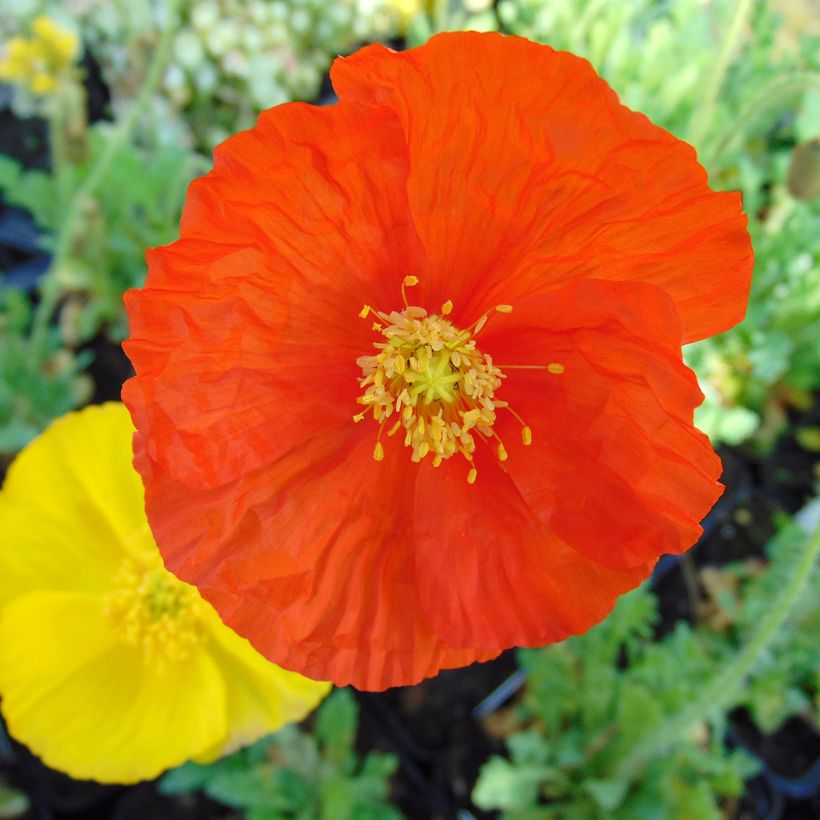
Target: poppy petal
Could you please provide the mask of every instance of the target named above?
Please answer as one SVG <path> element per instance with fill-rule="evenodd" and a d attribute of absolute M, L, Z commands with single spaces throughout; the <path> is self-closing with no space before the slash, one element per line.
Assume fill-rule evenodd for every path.
<path fill-rule="evenodd" d="M 692 371 L 681 361 L 680 328 L 673 303 L 663 291 L 651 285 L 587 280 L 517 306 L 512 315 L 490 327 L 484 342 L 500 362 L 516 355 L 522 363 L 559 363 L 564 371 L 558 376 L 542 370 L 509 370 L 502 394 L 533 428 L 532 446 L 524 447 L 509 418 L 498 432 L 510 440 L 507 470 L 523 498 L 556 533 L 575 549 L 610 567 L 638 566 L 665 552 L 678 553 L 688 549 L 701 534 L 700 522 L 720 494 L 721 463 L 705 436 L 693 426 L 694 409 L 704 399 Z"/>
<path fill-rule="evenodd" d="M 403 136 L 390 111 L 350 104 L 324 108 L 293 104 L 264 113 L 255 128 L 227 140 L 216 150 L 214 171 L 191 186 L 178 242 L 149 253 L 149 273 L 145 289 L 126 294 L 132 334 L 125 347 L 138 375 L 126 384 L 122 395 L 141 434 L 149 435 L 151 455 L 167 472 L 194 487 L 215 487 L 271 462 L 318 431 L 348 425 L 358 390 L 356 358 L 370 347 L 370 324 L 357 317 L 363 303 L 395 297 L 407 267 L 420 268 L 420 249 L 407 206 L 405 191 L 406 163 Z M 328 396 L 350 398 L 328 402 Z"/>
<path fill-rule="evenodd" d="M 499 650 L 459 648 L 439 640 L 422 612 L 416 587 L 407 498 L 412 496 L 414 470 L 397 440 L 389 439 L 382 463 L 372 459 L 372 439 L 352 441 L 332 458 L 312 460 L 311 453 L 296 454 L 247 477 L 247 484 L 193 493 L 145 463 L 141 469 L 149 475 L 146 506 L 170 569 L 188 582 L 196 584 L 228 626 L 249 639 L 257 651 L 279 665 L 315 679 L 377 691 L 396 684 L 412 684 L 441 670 L 495 657 Z M 244 507 L 244 517 L 230 521 L 231 500 L 251 493 L 255 502 Z M 211 524 L 204 534 L 199 523 L 204 516 Z"/>
<path fill-rule="evenodd" d="M 139 477 L 132 468 L 129 448 L 110 447 L 112 441 L 127 441 L 133 427 L 121 405 L 108 404 L 86 408 L 86 425 L 76 425 L 74 416 L 66 416 L 54 421 L 47 431 L 30 443 L 10 467 L 0 495 L 0 530 L 4 541 L 15 546 L 3 555 L 3 581 L 0 585 L 0 606 L 28 591 L 46 589 L 85 592 L 104 590 L 123 557 L 113 545 L 126 551 L 139 546 L 140 534 L 147 531 L 141 500 L 142 488 Z"/>
<path fill-rule="evenodd" d="M 515 37 L 463 32 L 438 34 L 423 47 L 397 53 L 376 44 L 335 62 L 330 76 L 341 99 L 390 107 L 396 113 L 406 134 L 410 171 L 407 187 L 415 224 L 430 259 L 420 289 L 434 306 L 458 294 L 473 319 L 494 303 L 511 303 L 579 277 L 642 280 L 659 285 L 670 293 L 682 318 L 684 343 L 731 328 L 744 316 L 752 269 L 752 251 L 738 194 L 712 192 L 693 148 L 619 103 L 617 96 L 584 59 Z"/>
<path fill-rule="evenodd" d="M 693 374 L 680 359 L 680 325 L 671 299 L 653 285 L 586 280 L 524 303 L 488 325 L 480 344 L 501 365 L 516 356 L 521 364 L 560 364 L 564 372 L 509 368 L 498 396 L 516 410 L 532 429 L 532 445 L 524 446 L 519 422 L 501 409 L 494 429 L 504 443 L 509 459 L 499 463 L 493 447 L 479 446 L 474 461 L 478 480 L 468 485 L 466 462 L 434 468 L 425 465 L 416 483 L 415 537 L 420 596 L 427 614 L 444 640 L 479 646 L 542 645 L 585 630 L 606 615 L 618 596 L 642 581 L 663 552 L 680 552 L 691 546 L 701 532 L 699 522 L 722 491 L 717 481 L 722 466 L 705 437 L 692 426 L 693 409 L 703 399 Z"/>
<path fill-rule="evenodd" d="M 611 569 L 574 550 L 539 519 L 489 449 L 481 447 L 473 460 L 479 474 L 475 484 L 467 484 L 467 464 L 452 465 L 454 469 L 437 469 L 424 464 L 416 488 L 416 507 L 425 513 L 416 517 L 417 581 L 422 608 L 443 640 L 482 647 L 541 646 L 584 632 L 607 615 L 620 595 L 639 585 L 650 573 L 655 560 L 627 569 Z"/>
<path fill-rule="evenodd" d="M 212 628 L 208 651 L 222 673 L 225 686 L 228 736 L 213 748 L 197 756 L 197 762 L 210 762 L 258 739 L 264 735 L 279 730 L 283 725 L 303 720 L 330 691 L 330 684 L 309 679 L 277 667 L 257 653 L 246 640 L 224 626 L 212 610 Z"/>
<path fill-rule="evenodd" d="M 104 630 L 100 598 L 69 593 L 35 592 L 13 601 L 3 611 L 0 621 L 0 689 L 3 693 L 2 710 L 11 734 L 27 745 L 48 764 L 79 779 L 129 783 L 158 776 L 163 770 L 184 763 L 192 754 L 212 746 L 226 735 L 225 691 L 219 671 L 205 652 L 196 651 L 182 662 L 160 668 L 140 656 L 139 649 L 119 642 L 112 630 Z"/>

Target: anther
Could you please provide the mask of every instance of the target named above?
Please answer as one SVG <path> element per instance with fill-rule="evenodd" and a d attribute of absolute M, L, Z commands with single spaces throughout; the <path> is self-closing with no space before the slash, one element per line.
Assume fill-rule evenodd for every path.
<path fill-rule="evenodd" d="M 467 477 L 467 483 L 471 485 L 475 483 L 477 476 L 477 471 L 475 467 L 471 467 Z"/>
<path fill-rule="evenodd" d="M 382 461 L 384 457 L 384 452 L 383 447 L 381 443 L 377 441 L 373 453 L 373 457 L 375 461 Z"/>
<path fill-rule="evenodd" d="M 440 309 L 441 315 L 446 316 L 452 312 L 453 308 L 453 301 L 449 299 L 442 304 Z"/>
<path fill-rule="evenodd" d="M 565 368 L 562 364 L 553 362 L 547 365 L 547 369 L 549 373 L 557 375 L 561 374 L 565 372 Z"/>
<path fill-rule="evenodd" d="M 495 309 L 498 313 L 509 314 L 512 312 L 513 308 L 511 305 L 506 304 L 496 305 Z"/>
<path fill-rule="evenodd" d="M 508 458 L 508 454 L 503 444 L 504 443 L 499 443 L 497 449 L 499 461 L 502 462 L 506 461 Z"/>
<path fill-rule="evenodd" d="M 522 441 L 523 445 L 528 446 L 532 445 L 532 429 L 528 426 L 524 426 L 521 431 Z"/>
<path fill-rule="evenodd" d="M 419 280 L 417 276 L 413 275 L 408 275 L 403 278 L 401 288 L 401 292 L 404 305 L 406 309 L 410 307 L 407 299 L 406 292 L 406 287 L 412 287 L 418 284 Z"/>
<path fill-rule="evenodd" d="M 366 318 L 368 315 L 371 309 L 369 305 L 365 304 L 362 308 L 358 314 L 360 318 Z"/>

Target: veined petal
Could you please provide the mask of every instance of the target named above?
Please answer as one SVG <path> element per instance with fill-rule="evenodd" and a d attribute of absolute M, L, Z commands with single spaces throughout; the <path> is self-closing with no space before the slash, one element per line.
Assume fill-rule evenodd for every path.
<path fill-rule="evenodd" d="M 451 297 L 458 282 L 460 298 L 453 316 L 478 316 L 490 305 L 544 293 L 578 277 L 651 282 L 670 292 L 683 322 L 685 343 L 725 330 L 743 318 L 751 277 L 752 251 L 739 196 L 711 191 L 693 148 L 619 103 L 616 94 L 583 59 L 517 37 L 463 32 L 436 35 L 423 47 L 397 53 L 376 44 L 335 62 L 330 75 L 340 98 L 392 109 L 406 133 L 410 170 L 407 187 L 415 224 L 429 258 L 422 291 L 432 305 Z"/>
<path fill-rule="evenodd" d="M 373 440 L 358 438 L 332 458 L 312 460 L 309 453 L 296 452 L 232 487 L 193 493 L 160 471 L 148 471 L 147 512 L 156 523 L 157 538 L 165 547 L 168 566 L 186 581 L 197 585 L 227 624 L 248 639 L 261 654 L 279 665 L 316 679 L 373 690 L 420 681 L 444 669 L 494 657 L 498 649 L 461 647 L 439 640 L 421 610 L 416 586 L 408 500 L 412 496 L 415 470 L 394 438 L 385 440 L 385 461 L 373 461 Z M 230 520 L 230 498 L 240 499 L 252 496 L 254 503 L 241 500 L 242 515 Z M 215 524 L 204 534 L 199 524 L 204 513 Z M 188 504 L 179 503 L 187 493 Z"/>
<path fill-rule="evenodd" d="M 500 362 L 514 356 L 526 363 L 560 363 L 565 370 L 558 376 L 542 370 L 509 370 L 502 395 L 525 419 L 534 433 L 531 447 L 524 447 L 509 418 L 499 432 L 509 442 L 509 459 L 504 465 L 519 492 L 541 520 L 574 549 L 607 566 L 622 568 L 642 565 L 666 552 L 677 553 L 688 549 L 702 533 L 699 523 L 723 490 L 718 481 L 722 467 L 707 438 L 693 426 L 693 412 L 703 399 L 693 372 L 683 364 L 680 351 L 680 328 L 673 303 L 660 288 L 645 284 L 584 280 L 540 299 L 526 300 L 506 319 L 489 329 L 484 342 Z"/>
<path fill-rule="evenodd" d="M 481 447 L 474 461 L 479 476 L 474 484 L 467 484 L 467 464 L 456 464 L 451 471 L 424 465 L 416 489 L 416 524 L 413 535 L 416 548 L 416 578 L 423 611 L 443 640 L 480 647 L 542 646 L 584 632 L 607 615 L 619 596 L 640 584 L 651 572 L 655 560 L 627 569 L 611 569 L 573 549 L 540 520 L 488 448 Z"/>
<path fill-rule="evenodd" d="M 479 447 L 472 465 L 461 463 L 446 469 L 425 467 L 416 483 L 414 542 L 417 546 L 417 577 L 423 609 L 443 639 L 475 646 L 543 645 L 586 630 L 606 615 L 620 595 L 644 581 L 662 552 L 681 552 L 692 545 L 701 532 L 699 522 L 720 494 L 720 462 L 705 437 L 693 428 L 693 409 L 703 399 L 693 374 L 680 360 L 680 325 L 671 299 L 653 285 L 586 280 L 514 307 L 512 313 L 489 324 L 481 344 L 497 361 L 541 365 L 541 369 L 508 369 L 498 398 L 508 401 L 532 430 L 532 445 L 524 446 L 519 421 L 501 408 L 494 430 L 504 443 L 509 458 L 500 463 L 490 445 Z M 476 483 L 467 484 L 467 469 L 473 465 L 477 471 Z M 547 364 L 560 365 L 564 371 L 550 373 Z"/>
<path fill-rule="evenodd" d="M 125 347 L 137 373 L 122 392 L 141 437 L 147 437 L 150 457 L 170 475 L 193 487 L 215 487 L 276 460 L 298 441 L 302 443 L 321 430 L 348 427 L 357 392 L 357 357 L 369 347 L 370 324 L 357 317 L 364 303 L 389 305 L 407 271 L 422 268 L 422 253 L 408 210 L 405 189 L 407 163 L 402 132 L 391 112 L 348 103 L 323 109 L 294 103 L 264 113 L 255 128 L 231 138 L 217 148 L 214 171 L 191 186 L 178 243 L 151 251 L 146 288 L 126 295 L 132 333 Z"/>
<path fill-rule="evenodd" d="M 31 748 L 47 764 L 70 774 L 73 778 L 126 783 L 152 778 L 217 744 L 226 734 L 225 691 L 221 676 L 207 652 L 196 651 L 180 663 L 160 668 L 147 664 L 137 648 L 118 643 L 102 615 L 102 600 L 94 596 L 48 592 L 27 594 L 6 606 L 0 617 L 0 706 L 11 734 Z"/>

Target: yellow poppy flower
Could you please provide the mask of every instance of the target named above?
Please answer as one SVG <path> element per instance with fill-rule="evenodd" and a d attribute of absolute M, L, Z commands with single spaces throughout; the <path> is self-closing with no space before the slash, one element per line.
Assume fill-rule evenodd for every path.
<path fill-rule="evenodd" d="M 226 626 L 196 590 L 164 570 L 143 510 L 143 487 L 131 463 L 132 424 L 123 404 L 105 404 L 62 417 L 20 454 L 9 470 L 0 498 L 0 707 L 11 734 L 38 754 L 47 764 L 77 778 L 113 782 L 133 782 L 152 777 L 191 758 L 206 762 L 305 716 L 327 693 L 330 686 L 275 667 Z"/>

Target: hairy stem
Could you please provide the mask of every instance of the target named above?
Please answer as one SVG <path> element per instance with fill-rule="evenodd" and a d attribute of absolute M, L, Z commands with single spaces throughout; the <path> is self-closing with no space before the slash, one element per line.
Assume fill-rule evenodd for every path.
<path fill-rule="evenodd" d="M 648 761 L 664 753 L 693 725 L 703 720 L 713 711 L 730 703 L 791 612 L 807 584 L 820 551 L 820 525 L 810 537 L 804 549 L 799 553 L 791 574 L 781 593 L 750 639 L 730 663 L 721 670 L 704 685 L 699 696 L 678 712 L 665 719 L 660 727 L 635 744 L 616 770 L 616 776 L 631 777 Z"/>

